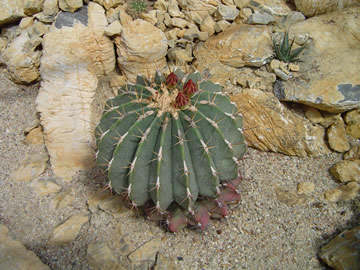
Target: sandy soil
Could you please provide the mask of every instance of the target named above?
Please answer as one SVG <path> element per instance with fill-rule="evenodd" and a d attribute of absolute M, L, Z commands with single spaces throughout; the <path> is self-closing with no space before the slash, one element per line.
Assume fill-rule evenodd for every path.
<path fill-rule="evenodd" d="M 188 229 L 177 235 L 165 232 L 158 225 L 129 213 L 117 219 L 101 210 L 93 214 L 88 210 L 87 201 L 90 195 L 100 191 L 105 182 L 96 169 L 81 173 L 70 183 L 63 182 L 53 174 L 50 168 L 41 177 L 54 180 L 66 190 L 72 188 L 76 195 L 74 202 L 69 206 L 59 210 L 55 210 L 49 207 L 49 203 L 57 195 L 37 196 L 29 183 L 14 182 L 11 178 L 11 173 L 17 169 L 25 155 L 39 150 L 39 146 L 31 146 L 24 144 L 24 130 L 32 120 L 35 109 L 35 101 L 39 85 L 28 87 L 16 85 L 8 80 L 5 71 L 0 71 L 0 150 L 2 154 L 0 182 L 0 222 L 9 227 L 12 236 L 34 252 L 52 269 L 89 269 L 86 253 L 88 243 L 107 242 L 120 261 L 128 269 L 132 268 L 126 255 L 154 237 L 161 237 L 162 243 L 159 252 L 173 265 L 180 269 L 324 269 L 317 256 L 319 248 L 343 229 L 350 228 L 360 221 L 359 211 L 352 202 L 329 203 L 323 199 L 323 191 L 339 186 L 330 176 L 328 172 L 329 167 L 342 158 L 339 154 L 316 158 L 296 158 L 274 153 L 267 153 L 250 149 L 242 165 L 244 180 L 241 185 L 242 201 L 233 207 L 231 216 L 225 220 L 214 221 L 211 227 L 203 233 Z M 89 222 L 85 224 L 75 241 L 66 246 L 52 246 L 47 243 L 52 230 L 74 214 L 82 214 L 90 217 Z M 297 184 L 303 181 L 309 181 L 315 183 L 315 191 L 304 197 L 303 202 L 278 198 L 276 190 L 295 192 Z M 118 224 L 122 224 L 120 233 Z"/>

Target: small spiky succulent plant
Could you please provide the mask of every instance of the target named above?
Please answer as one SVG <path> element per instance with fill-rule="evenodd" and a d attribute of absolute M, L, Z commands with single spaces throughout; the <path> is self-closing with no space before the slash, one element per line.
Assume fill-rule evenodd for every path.
<path fill-rule="evenodd" d="M 273 45 L 275 53 L 275 58 L 276 58 L 281 61 L 288 63 L 296 62 L 300 60 L 297 58 L 300 54 L 305 48 L 306 46 L 304 45 L 293 50 L 292 49 L 293 44 L 294 42 L 294 38 L 289 44 L 289 39 L 288 32 L 285 32 L 284 36 L 281 42 L 281 44 L 276 44 L 274 40 Z"/>
<path fill-rule="evenodd" d="M 141 13 L 145 13 L 148 10 L 149 6 L 149 2 L 146 0 L 130 0 L 128 3 L 127 12 L 133 19 L 137 19 Z"/>
<path fill-rule="evenodd" d="M 128 84 L 119 90 L 119 95 L 107 101 L 106 108 L 96 129 L 96 142 L 98 149 L 96 156 L 98 166 L 106 172 L 110 181 L 109 185 L 115 192 L 126 195 L 134 207 L 144 206 L 151 220 L 164 221 L 172 232 L 176 232 L 188 224 L 193 224 L 205 229 L 211 216 L 217 218 L 228 214 L 227 202 L 239 200 L 239 162 L 247 150 L 242 133 L 242 118 L 235 105 L 224 92 L 222 86 L 203 79 L 198 71 L 187 76 L 181 71 L 177 70 L 166 77 L 162 74 L 156 72 L 153 83 L 139 75 L 135 84 Z"/>

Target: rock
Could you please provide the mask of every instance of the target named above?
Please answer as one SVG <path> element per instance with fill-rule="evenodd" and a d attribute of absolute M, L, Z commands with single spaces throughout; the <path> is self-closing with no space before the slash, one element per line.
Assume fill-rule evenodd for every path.
<path fill-rule="evenodd" d="M 121 9 L 119 13 L 119 19 L 122 26 L 128 26 L 133 20 L 131 16 L 127 14 L 125 10 L 123 9 Z"/>
<path fill-rule="evenodd" d="M 346 113 L 344 119 L 347 125 L 346 126 L 346 133 L 356 139 L 360 139 L 360 109 L 356 109 L 358 110 L 353 110 L 349 112 Z"/>
<path fill-rule="evenodd" d="M 341 182 L 345 182 L 356 181 L 360 183 L 360 160 L 343 160 L 330 168 L 330 172 L 334 178 L 340 181 Z"/>
<path fill-rule="evenodd" d="M 175 27 L 177 27 L 181 29 L 183 29 L 188 26 L 189 23 L 185 20 L 180 18 L 172 18 L 171 21 L 171 25 Z"/>
<path fill-rule="evenodd" d="M 216 19 L 219 20 L 224 20 L 233 21 L 239 15 L 239 11 L 234 4 L 234 6 L 229 6 L 221 4 L 219 4 L 216 11 L 215 16 Z"/>
<path fill-rule="evenodd" d="M 189 54 L 187 50 L 179 48 L 180 47 L 174 47 L 176 48 L 171 48 L 168 52 L 168 56 L 169 60 L 177 66 L 179 66 L 177 67 L 183 66 L 192 61 L 193 57 L 190 55 Z"/>
<path fill-rule="evenodd" d="M 353 146 L 349 151 L 344 154 L 343 158 L 346 160 L 356 160 L 356 159 L 360 160 L 360 145 L 355 145 L 357 146 Z"/>
<path fill-rule="evenodd" d="M 90 243 L 87 249 L 87 254 L 89 266 L 94 270 L 120 270 L 124 269 L 125 270 L 126 268 L 119 264 L 118 261 L 111 250 L 107 245 L 106 243 L 103 242 L 99 243 Z"/>
<path fill-rule="evenodd" d="M 358 183 L 354 182 L 348 182 L 348 183 L 338 188 L 325 191 L 324 194 L 325 199 L 332 202 L 346 201 L 354 199 L 359 194 L 360 186 Z"/>
<path fill-rule="evenodd" d="M 234 4 L 235 4 L 237 8 L 242 9 L 246 7 L 250 2 L 250 0 L 234 0 Z"/>
<path fill-rule="evenodd" d="M 357 64 L 360 60 L 360 31 L 351 25 L 360 25 L 360 8 L 351 8 L 312 18 L 300 23 L 293 25 L 291 29 L 292 34 L 297 35 L 297 33 L 308 33 L 311 38 L 301 56 L 300 69 L 299 74 L 293 74 L 293 78 L 276 86 L 275 93 L 280 100 L 302 103 L 323 110 L 336 113 L 340 113 L 351 109 L 360 108 L 360 72 L 360 66 Z M 326 33 L 332 33 L 330 36 Z"/>
<path fill-rule="evenodd" d="M 171 17 L 176 17 L 183 18 L 185 17 L 183 13 L 181 12 L 177 3 L 173 1 L 171 2 L 170 2 L 168 6 L 167 11 Z"/>
<path fill-rule="evenodd" d="M 161 239 L 159 238 L 154 238 L 138 248 L 128 256 L 129 260 L 134 263 L 138 262 L 151 261 L 153 264 L 155 261 L 156 255 L 160 247 L 161 243 Z"/>
<path fill-rule="evenodd" d="M 350 230 L 346 230 L 341 233 L 332 240 L 327 244 L 320 248 L 319 256 L 326 264 L 334 269 L 340 270 L 355 269 L 359 269 L 360 247 L 360 225 Z"/>
<path fill-rule="evenodd" d="M 27 30 L 31 37 L 41 37 L 49 30 L 49 26 L 44 24 L 44 23 L 37 21 L 30 27 Z"/>
<path fill-rule="evenodd" d="M 62 224 L 56 227 L 53 231 L 51 235 L 49 240 L 49 244 L 62 245 L 63 245 L 67 244 L 71 242 L 76 238 L 80 231 L 82 227 L 89 219 L 87 216 L 79 215 L 73 215 Z"/>
<path fill-rule="evenodd" d="M 101 5 L 107 10 L 112 9 L 110 8 L 115 8 L 120 5 L 123 4 L 124 4 L 124 0 L 95 0 L 93 1 Z"/>
<path fill-rule="evenodd" d="M 275 187 L 275 189 L 274 190 L 278 200 L 283 203 L 284 203 L 289 206 L 292 206 L 300 204 L 305 202 L 306 197 L 297 194 L 297 193 L 285 190 L 279 187 Z"/>
<path fill-rule="evenodd" d="M 214 26 L 214 29 L 216 33 L 219 33 L 224 31 L 231 26 L 231 23 L 225 20 L 219 20 L 221 21 L 217 21 Z"/>
<path fill-rule="evenodd" d="M 1 26 L 8 23 L 14 22 L 20 19 L 25 16 L 24 12 L 24 8 L 23 1 L 5 0 L 0 0 L 0 26 Z"/>
<path fill-rule="evenodd" d="M 38 195 L 41 196 L 45 196 L 52 193 L 59 193 L 57 192 L 61 191 L 62 187 L 59 185 L 53 180 L 49 179 L 39 179 L 31 184 L 32 187 L 34 192 Z"/>
<path fill-rule="evenodd" d="M 157 18 L 154 12 L 155 11 L 150 11 L 147 13 L 142 13 L 139 15 L 139 19 L 140 18 L 150 23 L 155 26 L 158 22 Z"/>
<path fill-rule="evenodd" d="M 129 214 L 130 212 L 130 210 L 129 209 L 125 207 L 123 199 L 119 196 L 111 196 L 100 201 L 98 205 L 98 207 L 102 210 L 115 217 L 115 218 L 119 218 L 124 216 L 125 214 Z"/>
<path fill-rule="evenodd" d="M 255 24 L 266 25 L 275 22 L 275 18 L 271 15 L 267 13 L 263 12 L 254 12 L 256 13 L 252 13 L 247 19 L 247 23 L 250 24 Z"/>
<path fill-rule="evenodd" d="M 103 33 L 107 22 L 103 8 L 97 4 L 90 2 L 89 6 L 85 6 L 75 13 L 69 13 L 61 12 L 57 17 L 56 23 L 44 37 L 41 64 L 41 75 L 42 79 L 40 91 L 36 101 L 38 110 L 41 115 L 41 121 L 44 131 L 45 144 L 50 155 L 50 160 L 55 174 L 67 181 L 71 180 L 73 175 L 79 170 L 92 167 L 94 163 L 94 153 L 91 145 L 94 140 L 93 132 L 98 115 L 92 106 L 97 106 L 93 102 L 96 94 L 98 83 L 97 75 L 109 74 L 115 67 L 115 56 L 113 42 Z"/>
<path fill-rule="evenodd" d="M 200 32 L 197 26 L 195 25 L 191 25 L 184 33 L 183 38 L 187 40 L 193 41 L 195 39 L 200 37 Z"/>
<path fill-rule="evenodd" d="M 141 19 L 137 19 L 124 26 L 121 36 L 115 38 L 115 42 L 118 54 L 118 64 L 123 73 L 131 80 L 135 80 L 137 75 L 140 74 L 147 76 L 153 76 L 156 69 L 162 70 L 166 65 L 166 57 L 168 45 L 167 44 L 167 38 L 163 32 L 151 24 Z"/>
<path fill-rule="evenodd" d="M 64 11 L 69 12 L 74 12 L 83 6 L 83 1 L 81 0 L 59 0 L 59 8 Z"/>
<path fill-rule="evenodd" d="M 209 36 L 208 32 L 199 32 L 198 37 L 199 41 L 206 41 L 209 37 Z"/>
<path fill-rule="evenodd" d="M 75 193 L 73 189 L 71 188 L 69 189 L 64 191 L 59 194 L 54 198 L 51 201 L 49 205 L 51 209 L 52 209 L 56 210 L 65 208 L 65 207 L 70 205 L 75 199 Z"/>
<path fill-rule="evenodd" d="M 36 152 L 26 156 L 24 160 L 22 161 L 20 166 L 16 171 L 12 173 L 12 179 L 15 181 L 28 182 L 34 179 L 39 176 L 44 172 L 47 167 L 47 162 L 49 158 L 46 152 Z"/>
<path fill-rule="evenodd" d="M 29 144 L 40 145 L 44 144 L 44 141 L 42 129 L 39 125 L 38 127 L 37 127 L 33 129 L 27 134 L 25 139 L 25 143 Z"/>
<path fill-rule="evenodd" d="M 289 28 L 291 26 L 296 23 L 305 21 L 306 18 L 305 17 L 301 12 L 294 11 L 292 12 L 286 16 L 285 22 L 283 22 L 284 26 Z"/>
<path fill-rule="evenodd" d="M 237 105 L 240 111 L 243 115 L 245 129 L 244 134 L 247 140 L 248 145 L 264 151 L 270 151 L 283 153 L 287 155 L 303 157 L 306 156 L 318 156 L 327 154 L 330 152 L 324 140 L 324 129 L 318 126 L 314 126 L 311 122 L 298 115 L 290 110 L 278 101 L 271 93 L 267 93 L 256 89 L 244 89 L 238 94 L 230 97 Z"/>
<path fill-rule="evenodd" d="M 0 54 L 5 50 L 8 44 L 8 42 L 7 38 L 3 37 L 0 37 Z"/>
<path fill-rule="evenodd" d="M 43 8 L 43 4 L 44 0 L 28 0 L 24 1 L 24 14 L 28 16 L 30 16 L 36 13 L 41 12 Z"/>
<path fill-rule="evenodd" d="M 273 87 L 276 77 L 273 73 L 270 73 L 260 69 L 255 71 L 250 68 L 244 67 L 242 68 L 236 69 L 231 72 L 229 78 L 232 84 L 239 85 L 243 88 L 259 89 L 268 92 L 272 92 Z"/>
<path fill-rule="evenodd" d="M 312 193 L 315 189 L 315 184 L 312 182 L 299 182 L 297 186 L 297 190 L 298 194 L 308 194 Z"/>
<path fill-rule="evenodd" d="M 200 26 L 200 30 L 209 34 L 209 36 L 213 35 L 215 32 L 215 28 L 214 30 L 215 25 L 215 21 L 213 20 L 212 16 L 209 15 L 204 18 L 205 19 L 201 22 Z"/>
<path fill-rule="evenodd" d="M 22 245 L 20 241 L 14 240 L 9 236 L 9 232 L 8 228 L 4 225 L 0 224 L 0 269 L 9 270 L 49 270 L 50 268 L 41 261 L 36 255 L 33 251 L 28 250 Z"/>
<path fill-rule="evenodd" d="M 217 3 L 213 1 L 193 0 L 178 0 L 178 5 L 181 7 L 187 21 L 191 22 L 195 22 L 197 24 L 201 24 L 201 23 L 206 16 L 214 14 L 217 9 L 216 4 Z"/>
<path fill-rule="evenodd" d="M 98 208 L 100 202 L 108 198 L 112 197 L 112 196 L 109 192 L 105 192 L 105 190 L 100 190 L 100 191 L 92 195 L 87 201 L 88 207 L 91 213 L 95 213 L 99 210 L 99 206 Z"/>
<path fill-rule="evenodd" d="M 167 11 L 169 4 L 170 3 L 164 0 L 157 0 L 154 4 L 154 8 L 158 10 Z"/>
<path fill-rule="evenodd" d="M 23 30 L 33 25 L 34 23 L 34 17 L 24 17 L 26 18 L 22 18 L 19 24 L 19 28 L 22 30 Z"/>
<path fill-rule="evenodd" d="M 111 36 L 120 35 L 122 31 L 122 26 L 118 20 L 117 20 L 113 22 L 104 29 L 105 33 L 109 36 Z"/>
<path fill-rule="evenodd" d="M 345 131 L 345 127 L 344 122 L 341 120 L 332 124 L 327 130 L 327 137 L 330 148 L 335 151 L 340 152 L 344 152 L 349 150 L 350 149 L 350 145 L 347 139 Z"/>
<path fill-rule="evenodd" d="M 171 262 L 165 258 L 163 254 L 159 253 L 158 252 L 156 259 L 156 264 L 155 262 L 154 270 L 175 270 L 177 269 L 174 262 Z"/>
<path fill-rule="evenodd" d="M 273 16 L 279 16 L 283 17 L 286 16 L 292 12 L 292 10 L 290 7 L 289 3 L 286 1 L 280 0 L 282 1 L 276 0 L 258 0 L 256 1 L 250 1 L 248 5 L 246 6 L 257 12 L 264 12 L 269 14 Z"/>
<path fill-rule="evenodd" d="M 12 80 L 20 84 L 27 84 L 32 83 L 38 80 L 40 74 L 39 71 L 41 51 L 38 48 L 43 40 L 39 37 L 31 37 L 28 32 L 24 31 L 21 35 L 15 38 L 8 46 L 1 56 L 0 61 L 1 62 L 7 65 L 7 69 Z"/>
<path fill-rule="evenodd" d="M 317 15 L 319 15 L 348 7 L 358 4 L 358 0 L 342 0 L 344 1 L 334 0 L 321 1 L 315 0 L 294 0 L 297 9 L 305 15 L 305 16 L 310 17 Z"/>
<path fill-rule="evenodd" d="M 305 114 L 308 119 L 313 123 L 322 125 L 323 127 L 327 128 L 334 123 L 338 121 L 343 121 L 340 115 L 341 114 L 335 114 L 322 111 L 320 111 L 314 107 L 304 106 L 305 110 Z"/>
<path fill-rule="evenodd" d="M 196 60 L 194 65 L 200 72 L 206 68 L 211 64 L 218 61 L 226 65 L 234 67 L 241 67 L 246 66 L 255 67 L 259 67 L 269 62 L 273 54 L 272 43 L 269 31 L 269 29 L 265 26 L 237 25 L 235 24 L 218 35 L 210 37 L 205 43 L 195 48 L 194 53 Z"/>
<path fill-rule="evenodd" d="M 59 11 L 58 4 L 58 0 L 45 0 L 43 6 L 43 12 L 44 16 L 48 16 L 51 17 L 55 16 L 58 12 Z"/>

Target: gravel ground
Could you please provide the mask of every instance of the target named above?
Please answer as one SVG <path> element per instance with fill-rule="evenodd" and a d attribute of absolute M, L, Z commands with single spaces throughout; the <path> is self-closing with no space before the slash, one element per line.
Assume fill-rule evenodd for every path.
<path fill-rule="evenodd" d="M 32 120 L 35 109 L 35 101 L 39 85 L 28 87 L 16 85 L 7 79 L 6 71 L 0 70 L 0 150 L 2 154 L 0 184 L 0 222 L 8 227 L 12 236 L 34 252 L 52 269 L 89 269 L 86 253 L 88 243 L 107 242 L 121 263 L 128 269 L 132 268 L 126 255 L 154 237 L 161 237 L 162 243 L 159 251 L 171 264 L 180 269 L 324 269 L 317 256 L 319 248 L 342 230 L 350 228 L 359 222 L 359 211 L 352 202 L 329 203 L 323 199 L 323 192 L 339 185 L 329 176 L 328 168 L 341 159 L 339 154 L 316 158 L 296 158 L 274 153 L 267 153 L 250 149 L 241 166 L 244 177 L 241 187 L 242 193 L 242 201 L 234 206 L 231 216 L 225 220 L 214 221 L 211 227 L 203 233 L 188 229 L 178 234 L 167 233 L 155 224 L 129 212 L 116 219 L 102 210 L 92 214 L 89 210 L 86 202 L 91 195 L 102 189 L 105 179 L 99 175 L 96 169 L 81 173 L 70 183 L 63 182 L 48 169 L 41 177 L 55 180 L 65 190 L 72 188 L 76 195 L 74 201 L 71 205 L 60 210 L 55 210 L 48 206 L 55 194 L 40 197 L 34 193 L 30 183 L 15 182 L 11 178 L 11 173 L 17 169 L 25 155 L 39 151 L 39 146 L 31 146 L 24 144 L 24 130 Z M 64 246 L 52 246 L 46 243 L 53 229 L 73 214 L 82 214 L 90 217 L 89 222 L 85 224 L 74 242 Z M 303 181 L 315 183 L 315 191 L 308 195 L 300 197 L 296 195 L 297 184 Z M 289 198 L 284 198 L 278 195 L 290 194 Z"/>

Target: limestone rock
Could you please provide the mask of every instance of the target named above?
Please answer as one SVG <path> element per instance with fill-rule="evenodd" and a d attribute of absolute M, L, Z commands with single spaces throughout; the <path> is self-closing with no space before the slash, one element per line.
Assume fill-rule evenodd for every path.
<path fill-rule="evenodd" d="M 323 127 L 327 128 L 338 121 L 343 121 L 340 114 L 329 113 L 324 111 L 321 111 L 313 107 L 307 106 L 305 106 L 305 114 L 308 119 L 313 123 L 322 125 Z"/>
<path fill-rule="evenodd" d="M 360 160 L 360 145 L 355 145 L 357 146 L 353 146 L 349 151 L 344 154 L 343 158 L 346 160 L 356 160 L 356 159 Z"/>
<path fill-rule="evenodd" d="M 350 230 L 346 230 L 341 233 L 332 240 L 327 244 L 321 248 L 319 255 L 322 260 L 328 265 L 334 269 L 344 269 L 342 270 L 351 269 L 359 269 L 360 247 L 360 225 Z"/>
<path fill-rule="evenodd" d="M 13 180 L 18 181 L 28 182 L 39 176 L 44 172 L 47 167 L 47 162 L 49 158 L 46 152 L 37 152 L 28 155 L 25 158 L 21 163 L 20 167 L 14 172 L 13 171 L 12 178 Z"/>
<path fill-rule="evenodd" d="M 23 1 L 17 0 L 0 0 L 0 26 L 4 24 L 10 23 L 18 20 L 25 16 L 24 11 L 24 6 Z"/>
<path fill-rule="evenodd" d="M 344 119 L 347 125 L 346 126 L 346 133 L 356 139 L 360 139 L 360 109 L 356 109 L 358 110 L 353 110 L 351 111 L 346 113 Z"/>
<path fill-rule="evenodd" d="M 214 26 L 214 29 L 216 33 L 219 33 L 224 31 L 231 26 L 231 23 L 225 20 L 219 20 L 221 21 L 217 21 Z"/>
<path fill-rule="evenodd" d="M 165 35 L 162 31 L 151 24 L 141 19 L 136 20 L 131 22 L 124 26 L 121 36 L 115 38 L 115 43 L 117 47 L 118 57 L 118 64 L 123 73 L 131 80 L 135 80 L 137 75 L 140 74 L 147 76 L 153 76 L 155 70 L 164 68 L 166 64 L 166 55 L 168 46 L 167 43 L 167 39 Z"/>
<path fill-rule="evenodd" d="M 215 32 L 214 25 L 215 27 L 215 22 L 212 17 L 212 16 L 209 15 L 204 18 L 205 19 L 201 22 L 200 26 L 200 30 L 204 32 L 208 32 L 209 36 L 213 35 Z"/>
<path fill-rule="evenodd" d="M 234 0 L 234 4 L 238 7 L 236 8 L 242 9 L 244 8 L 249 4 L 250 0 Z"/>
<path fill-rule="evenodd" d="M 27 0 L 25 1 L 24 2 L 24 11 L 25 15 L 30 16 L 43 10 L 43 4 L 44 0 Z"/>
<path fill-rule="evenodd" d="M 318 126 L 313 126 L 311 122 L 303 119 L 304 118 L 290 110 L 282 104 L 270 93 L 266 93 L 262 91 L 254 89 L 245 89 L 239 93 L 231 97 L 231 98 L 237 105 L 243 115 L 245 129 L 244 134 L 247 140 L 249 146 L 266 151 L 280 152 L 288 155 L 301 157 L 308 156 L 318 156 L 326 154 L 330 152 L 324 140 L 324 129 Z"/>
<path fill-rule="evenodd" d="M 306 198 L 303 196 L 291 191 L 285 190 L 279 187 L 275 187 L 274 191 L 275 191 L 276 196 L 279 201 L 286 204 L 286 205 L 293 206 L 299 204 L 304 203 Z"/>
<path fill-rule="evenodd" d="M 43 12 L 44 16 L 48 16 L 50 17 L 55 16 L 58 12 L 59 11 L 58 4 L 58 0 L 45 0 L 43 6 Z"/>
<path fill-rule="evenodd" d="M 276 96 L 282 100 L 302 103 L 323 110 L 336 113 L 340 113 L 351 109 L 360 108 L 360 72 L 360 66 L 357 64 L 360 60 L 360 28 L 353 25 L 360 25 L 360 8 L 346 9 L 328 14 L 318 16 L 292 26 L 291 30 L 292 34 L 302 33 L 307 32 L 311 38 L 301 56 L 300 68 L 301 72 L 294 74 L 292 79 L 277 85 L 275 92 Z"/>
<path fill-rule="evenodd" d="M 195 25 L 191 25 L 184 33 L 183 38 L 187 40 L 193 41 L 195 39 L 200 37 L 200 32 L 197 26 Z"/>
<path fill-rule="evenodd" d="M 247 5 L 248 8 L 250 8 L 256 12 L 265 12 L 273 16 L 287 16 L 290 12 L 291 14 L 292 10 L 290 6 L 286 0 L 257 0 L 255 1 L 250 1 Z"/>
<path fill-rule="evenodd" d="M 52 193 L 58 193 L 62 188 L 61 186 L 57 184 L 54 180 L 48 179 L 40 179 L 38 180 L 33 182 L 31 185 L 35 193 L 40 196 L 45 196 Z"/>
<path fill-rule="evenodd" d="M 180 47 L 174 47 L 176 48 L 171 48 L 168 52 L 168 56 L 169 60 L 173 62 L 177 67 L 183 66 L 187 63 L 191 62 L 193 58 L 188 52 L 187 50 L 179 48 Z"/>
<path fill-rule="evenodd" d="M 75 199 L 75 193 L 73 189 L 71 187 L 70 189 L 63 191 L 56 196 L 51 201 L 49 205 L 50 207 L 51 208 L 55 210 L 60 209 L 62 209 L 71 204 Z"/>
<path fill-rule="evenodd" d="M 125 1 L 123 0 L 95 0 L 93 1 L 101 5 L 107 10 L 112 9 L 110 8 L 114 8 L 122 4 L 124 4 Z"/>
<path fill-rule="evenodd" d="M 258 24 L 265 25 L 269 24 L 273 22 L 275 22 L 275 18 L 271 15 L 265 12 L 256 12 L 254 13 L 253 13 L 248 17 L 247 22 L 249 24 Z"/>
<path fill-rule="evenodd" d="M 175 2 L 177 1 L 173 1 L 171 2 L 170 2 L 168 6 L 167 11 L 171 17 L 176 17 L 183 18 L 185 17 L 183 13 L 181 12 L 177 3 Z"/>
<path fill-rule="evenodd" d="M 56 227 L 53 231 L 50 237 L 49 242 L 51 244 L 62 245 L 67 244 L 71 242 L 76 238 L 82 227 L 89 219 L 87 216 L 78 215 L 74 215 L 68 219 L 62 224 Z"/>
<path fill-rule="evenodd" d="M 30 144 L 40 145 L 44 144 L 44 141 L 42 129 L 39 125 L 38 127 L 37 127 L 33 129 L 27 134 L 25 139 L 25 143 Z"/>
<path fill-rule="evenodd" d="M 325 199 L 332 202 L 346 201 L 354 199 L 359 194 L 360 186 L 358 183 L 354 182 L 348 182 L 348 183 L 338 188 L 325 191 L 324 194 Z"/>
<path fill-rule="evenodd" d="M 81 0 L 59 0 L 59 8 L 64 11 L 69 12 L 74 12 L 83 6 L 83 1 Z"/>
<path fill-rule="evenodd" d="M 96 213 L 99 209 L 98 205 L 99 207 L 100 202 L 106 199 L 111 197 L 111 195 L 109 192 L 105 192 L 105 190 L 100 190 L 100 191 L 94 194 L 87 200 L 87 204 L 89 209 L 91 213 Z"/>
<path fill-rule="evenodd" d="M 111 36 L 120 35 L 122 31 L 122 26 L 118 20 L 117 20 L 113 22 L 105 28 L 105 33 L 109 36 Z"/>
<path fill-rule="evenodd" d="M 183 29 L 188 26 L 189 23 L 185 20 L 180 18 L 172 18 L 171 21 L 171 25 L 175 27 L 177 27 L 181 29 Z"/>
<path fill-rule="evenodd" d="M 98 205 L 98 207 L 109 214 L 110 214 L 116 218 L 118 218 L 124 216 L 124 215 L 129 213 L 130 210 L 129 209 L 125 207 L 123 200 L 120 196 L 111 196 L 100 201 Z"/>
<path fill-rule="evenodd" d="M 146 13 L 141 13 L 139 16 L 139 18 L 144 20 L 150 23 L 155 26 L 158 22 L 157 18 L 155 13 L 157 12 L 153 10 Z"/>
<path fill-rule="evenodd" d="M 294 0 L 297 9 L 302 12 L 305 16 L 309 17 L 322 14 L 331 12 L 337 10 L 355 5 L 359 3 L 358 0 L 341 0 L 343 1 L 335 0 L 327 0 L 323 1 L 313 0 Z"/>
<path fill-rule="evenodd" d="M 346 137 L 344 121 L 338 121 L 333 124 L 327 129 L 327 137 L 330 148 L 335 151 L 340 152 L 344 152 L 349 150 L 350 149 L 350 145 Z"/>
<path fill-rule="evenodd" d="M 216 11 L 215 16 L 216 19 L 221 20 L 227 20 L 231 21 L 235 20 L 238 15 L 239 15 L 239 11 L 234 4 L 234 6 L 229 6 L 221 4 L 219 4 Z"/>
<path fill-rule="evenodd" d="M 176 270 L 177 268 L 174 262 L 171 262 L 165 258 L 163 254 L 159 253 L 156 258 L 156 263 L 154 267 L 154 270 Z"/>
<path fill-rule="evenodd" d="M 42 79 L 40 91 L 36 101 L 38 110 L 41 115 L 41 121 L 44 131 L 45 142 L 55 174 L 65 180 L 71 180 L 74 173 L 79 170 L 93 166 L 94 154 L 91 145 L 93 141 L 94 119 L 98 115 L 92 110 L 92 106 L 98 85 L 97 75 L 109 74 L 115 67 L 115 58 L 113 44 L 104 33 L 106 18 L 101 7 L 94 3 L 89 3 L 89 14 L 86 6 L 74 13 L 60 13 L 57 17 L 56 23 L 44 37 L 41 63 L 41 75 Z"/>
<path fill-rule="evenodd" d="M 218 61 L 226 65 L 234 67 L 241 67 L 245 66 L 258 67 L 264 65 L 269 61 L 273 54 L 271 37 L 268 28 L 264 26 L 238 25 L 233 25 L 220 34 L 209 38 L 204 44 L 195 48 L 194 55 L 196 58 L 194 65 L 200 72 L 213 63 Z"/>
<path fill-rule="evenodd" d="M 9 232 L 8 228 L 4 225 L 0 224 L 0 269 L 9 270 L 48 270 L 50 269 L 47 265 L 43 264 L 39 258 L 37 257 L 35 253 L 27 249 L 22 245 L 20 241 L 14 240 L 9 236 Z"/>
<path fill-rule="evenodd" d="M 360 183 L 360 160 L 343 160 L 332 167 L 331 166 L 330 171 L 334 178 L 342 182 L 356 181 Z"/>
<path fill-rule="evenodd" d="M 134 262 L 139 262 L 148 261 L 155 262 L 156 253 L 157 253 L 160 247 L 161 243 L 161 239 L 159 238 L 154 238 L 140 247 L 129 255 L 128 257 L 131 262 L 136 263 Z"/>
<path fill-rule="evenodd" d="M 181 7 L 186 19 L 190 22 L 194 22 L 198 24 L 200 24 L 204 18 L 208 15 L 210 15 L 214 14 L 220 1 L 216 1 L 192 0 L 178 0 L 178 5 Z"/>
<path fill-rule="evenodd" d="M 88 262 L 92 270 L 120 270 L 124 269 L 125 270 L 126 268 L 120 265 L 117 260 L 110 248 L 108 247 L 106 243 L 103 242 L 99 243 L 90 243 L 87 250 Z"/>
<path fill-rule="evenodd" d="M 315 184 L 313 182 L 309 182 L 305 181 L 306 182 L 302 182 L 298 183 L 297 188 L 298 195 L 299 194 L 308 194 L 313 192 L 315 188 Z"/>
<path fill-rule="evenodd" d="M 1 56 L 0 62 L 6 64 L 11 78 L 13 80 L 17 83 L 24 84 L 28 84 L 34 82 L 38 79 L 40 74 L 39 71 L 41 51 L 37 50 L 38 46 L 41 44 L 42 40 L 40 37 L 31 37 L 28 32 L 24 31 L 21 35 L 15 38 L 8 46 Z"/>

